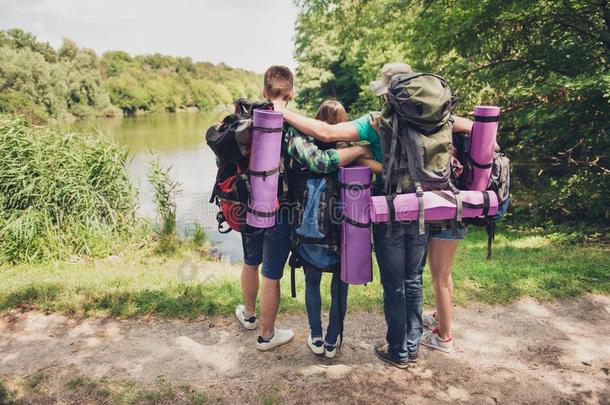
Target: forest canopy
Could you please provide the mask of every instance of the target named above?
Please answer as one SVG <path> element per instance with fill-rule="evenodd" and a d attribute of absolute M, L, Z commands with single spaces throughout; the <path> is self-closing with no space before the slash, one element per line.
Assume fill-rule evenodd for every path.
<path fill-rule="evenodd" d="M 192 107 L 207 109 L 230 104 L 234 98 L 243 97 L 256 98 L 260 92 L 261 76 L 255 73 L 221 64 L 216 65 L 205 62 L 194 62 L 189 58 L 182 58 L 156 54 L 152 55 L 132 56 L 122 51 L 110 51 L 98 56 L 93 50 L 81 48 L 71 40 L 65 38 L 60 49 L 55 49 L 48 44 L 38 41 L 34 35 L 18 29 L 0 30 L 0 112 L 23 114 L 33 122 L 44 123 L 50 119 L 59 121 L 96 116 L 112 116 L 123 113 L 129 115 L 144 111 L 174 111 L 179 108 Z"/>
<path fill-rule="evenodd" d="M 610 9 L 607 0 L 335 0 L 297 0 L 298 12 L 295 53 L 298 63 L 297 76 L 299 87 L 298 101 L 303 108 L 314 110 L 323 98 L 335 97 L 345 103 L 353 115 L 379 108 L 379 100 L 368 91 L 368 84 L 375 78 L 384 62 L 405 61 L 417 71 L 429 71 L 445 75 L 459 99 L 457 114 L 468 115 L 475 105 L 488 104 L 502 106 L 499 142 L 513 162 L 513 212 L 532 223 L 544 225 L 552 221 L 607 226 L 610 219 L 608 192 L 610 188 L 610 141 L 608 119 L 610 110 Z"/>

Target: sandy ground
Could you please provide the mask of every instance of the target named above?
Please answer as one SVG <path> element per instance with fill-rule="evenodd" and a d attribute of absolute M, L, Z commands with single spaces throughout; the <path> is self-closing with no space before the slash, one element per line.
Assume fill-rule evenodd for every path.
<path fill-rule="evenodd" d="M 293 342 L 273 352 L 258 353 L 254 346 L 256 333 L 242 330 L 233 318 L 206 318 L 194 322 L 154 320 L 69 319 L 61 315 L 30 312 L 13 312 L 0 317 L 0 377 L 8 380 L 45 370 L 59 377 L 75 372 L 96 378 L 129 379 L 146 386 L 160 377 L 177 384 L 189 384 L 221 402 L 234 403 L 276 402 L 281 403 L 466 403 L 488 404 L 509 403 L 610 403 L 610 296 L 588 296 L 544 304 L 526 298 L 508 306 L 474 306 L 456 309 L 454 327 L 455 353 L 446 354 L 421 347 L 420 364 L 407 370 L 399 370 L 378 361 L 372 352 L 373 343 L 384 338 L 385 326 L 382 315 L 366 313 L 349 314 L 346 324 L 345 343 L 337 358 L 330 360 L 314 356 L 306 346 L 306 317 L 280 315 L 278 325 L 295 329 L 296 336 Z"/>

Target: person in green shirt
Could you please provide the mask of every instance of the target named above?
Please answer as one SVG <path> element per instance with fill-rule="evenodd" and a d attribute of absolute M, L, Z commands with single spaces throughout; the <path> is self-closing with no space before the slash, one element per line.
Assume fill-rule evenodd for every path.
<path fill-rule="evenodd" d="M 307 117 L 286 109 L 284 105 L 277 104 L 274 109 L 283 112 L 285 121 L 301 132 L 323 142 L 338 142 L 343 141 L 348 142 L 365 141 L 369 143 L 374 156 L 374 160 L 363 158 L 359 162 L 369 165 L 374 173 L 381 173 L 383 157 L 379 137 L 379 121 L 381 116 L 380 112 L 370 112 L 352 121 L 333 124 Z M 371 83 L 371 89 L 375 95 L 387 97 L 387 86 L 391 77 L 396 74 L 413 72 L 409 65 L 401 63 L 394 63 L 384 66 L 383 79 Z M 456 116 L 454 120 L 453 131 L 470 133 L 473 124 L 471 120 Z"/>

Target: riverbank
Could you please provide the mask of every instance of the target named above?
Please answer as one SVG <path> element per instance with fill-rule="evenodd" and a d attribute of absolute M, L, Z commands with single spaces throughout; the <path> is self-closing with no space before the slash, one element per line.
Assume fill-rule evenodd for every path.
<path fill-rule="evenodd" d="M 0 317 L 0 380 L 4 380 L 5 392 L 19 403 L 180 403 L 193 404 L 216 403 L 289 404 L 314 403 L 413 403 L 472 403 L 483 404 L 516 403 L 544 404 L 555 403 L 602 403 L 609 396 L 610 338 L 610 301 L 608 296 L 588 295 L 578 298 L 565 298 L 553 303 L 541 303 L 531 299 L 522 299 L 505 306 L 474 305 L 456 308 L 454 324 L 455 351 L 449 355 L 422 347 L 419 363 L 407 370 L 396 369 L 378 360 L 372 352 L 372 344 L 383 339 L 385 324 L 382 314 L 349 311 L 343 347 L 335 359 L 314 356 L 306 346 L 307 324 L 305 315 L 280 315 L 278 323 L 295 331 L 295 340 L 271 353 L 258 352 L 254 347 L 256 332 L 244 330 L 233 317 L 200 317 L 193 321 L 165 320 L 116 320 L 104 318 L 76 320 L 58 314 L 12 311 Z"/>
<path fill-rule="evenodd" d="M 125 248 L 121 254 L 99 259 L 83 259 L 75 256 L 72 261 L 34 265 L 0 266 L 0 312 L 22 308 L 67 314 L 74 317 L 109 316 L 124 318 L 131 317 L 154 316 L 193 319 L 199 316 L 230 315 L 241 300 L 238 265 L 209 258 L 205 249 L 198 251 L 184 246 L 171 256 L 157 255 L 154 244 L 139 242 Z M 486 233 L 473 228 L 459 249 L 454 268 L 455 304 L 468 305 L 477 302 L 491 304 L 505 304 L 525 296 L 543 300 L 593 293 L 610 294 L 610 265 L 607 245 L 582 245 L 567 243 L 557 236 L 526 235 L 502 231 L 497 234 L 492 261 L 486 261 Z M 349 304 L 350 310 L 381 311 L 382 291 L 376 266 L 373 281 L 368 286 L 351 286 Z M 285 313 L 302 313 L 304 306 L 304 284 L 302 270 L 297 270 L 297 299 L 290 298 L 290 284 L 286 276 L 282 285 L 283 299 L 279 310 Z M 433 303 L 429 271 L 424 274 L 425 302 L 429 307 Z M 323 277 L 323 305 L 329 304 L 329 277 Z"/>

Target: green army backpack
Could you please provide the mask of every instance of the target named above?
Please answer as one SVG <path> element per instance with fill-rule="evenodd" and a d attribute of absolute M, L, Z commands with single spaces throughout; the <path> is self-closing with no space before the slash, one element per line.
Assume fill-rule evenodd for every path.
<path fill-rule="evenodd" d="M 453 123 L 451 116 L 456 101 L 446 80 L 438 75 L 426 73 L 395 74 L 390 81 L 388 89 L 388 99 L 382 111 L 380 126 L 380 139 L 382 151 L 384 156 L 382 177 L 384 194 L 390 196 L 398 194 L 416 192 L 420 205 L 419 232 L 424 233 L 423 191 L 451 189 L 458 192 L 451 182 L 452 129 Z"/>

